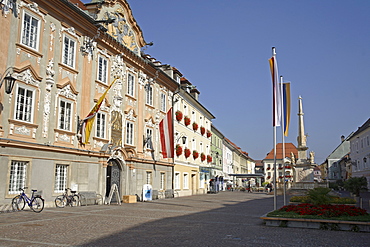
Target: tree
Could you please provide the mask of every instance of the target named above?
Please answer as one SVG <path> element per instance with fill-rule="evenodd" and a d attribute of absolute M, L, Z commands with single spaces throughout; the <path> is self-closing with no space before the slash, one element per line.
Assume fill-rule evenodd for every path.
<path fill-rule="evenodd" d="M 344 182 L 344 188 L 354 194 L 358 197 L 360 196 L 360 192 L 361 190 L 366 191 L 367 189 L 367 179 L 364 177 L 353 177 L 351 178 L 350 178 Z"/>

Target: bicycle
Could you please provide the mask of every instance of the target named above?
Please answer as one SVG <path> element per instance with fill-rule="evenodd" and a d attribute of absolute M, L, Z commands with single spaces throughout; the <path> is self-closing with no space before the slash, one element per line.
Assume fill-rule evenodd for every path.
<path fill-rule="evenodd" d="M 76 191 L 72 191 L 70 188 L 66 188 L 64 194 L 56 197 L 55 202 L 56 207 L 60 208 L 64 208 L 66 206 L 78 206 L 80 201 L 79 198 L 80 197 L 76 194 Z M 71 193 L 70 195 L 68 192 L 69 190 Z"/>
<path fill-rule="evenodd" d="M 27 189 L 27 187 L 22 188 L 18 189 L 22 192 L 19 195 L 15 196 L 12 200 L 12 206 L 13 210 L 19 211 L 24 209 L 26 203 L 34 212 L 39 213 L 44 209 L 44 199 L 40 196 L 42 195 L 35 195 L 35 192 L 37 192 L 37 190 L 32 190 L 32 195 L 30 198 L 25 194 L 24 189 Z"/>

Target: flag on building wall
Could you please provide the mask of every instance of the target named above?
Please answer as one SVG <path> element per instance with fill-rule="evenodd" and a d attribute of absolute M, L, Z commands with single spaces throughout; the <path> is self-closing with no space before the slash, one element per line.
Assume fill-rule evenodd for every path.
<path fill-rule="evenodd" d="M 290 95 L 290 83 L 283 83 L 283 104 L 284 122 L 284 129 L 283 129 L 285 137 L 286 136 L 288 136 L 288 133 L 290 121 L 291 102 Z"/>
<path fill-rule="evenodd" d="M 173 108 L 171 108 L 167 113 L 165 117 L 162 120 L 159 125 L 160 137 L 161 146 L 163 158 L 173 158 L 174 156 L 174 147 L 173 126 Z"/>
<path fill-rule="evenodd" d="M 91 133 L 95 117 L 98 112 L 103 101 L 104 100 L 107 93 L 111 87 L 117 79 L 117 77 L 108 87 L 98 100 L 97 102 L 85 119 L 81 120 L 83 121 L 81 126 L 80 129 L 81 138 L 80 141 L 81 144 L 87 144 Z"/>
<path fill-rule="evenodd" d="M 281 94 L 280 89 L 278 83 L 279 78 L 278 75 L 278 70 L 275 50 L 273 47 L 273 55 L 269 60 L 270 67 L 272 79 L 273 89 L 273 126 L 280 126 L 281 122 L 281 108 L 282 110 L 281 103 Z"/>

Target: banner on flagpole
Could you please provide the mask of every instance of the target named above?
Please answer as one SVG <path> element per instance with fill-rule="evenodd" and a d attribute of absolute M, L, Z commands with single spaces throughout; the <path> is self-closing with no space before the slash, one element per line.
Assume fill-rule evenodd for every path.
<path fill-rule="evenodd" d="M 111 87 L 115 82 L 118 78 L 115 78 L 114 80 L 108 87 L 98 100 L 97 102 L 85 119 L 82 120 L 82 123 L 79 129 L 81 137 L 80 140 L 80 144 L 86 145 L 85 144 L 89 142 L 88 141 L 91 134 L 92 129 L 95 117 L 98 112 L 103 101 L 104 100 L 107 93 Z"/>
<path fill-rule="evenodd" d="M 283 83 L 283 103 L 284 121 L 284 130 L 283 128 L 284 134 L 285 136 L 289 136 L 288 135 L 290 120 L 291 105 L 290 88 L 290 83 Z"/>
<path fill-rule="evenodd" d="M 275 50 L 273 47 L 273 55 L 269 60 L 271 74 L 272 78 L 273 90 L 273 126 L 280 126 L 281 124 L 281 116 L 282 118 L 281 109 L 282 109 L 281 94 L 280 89 L 278 85 L 278 70 Z"/>
<path fill-rule="evenodd" d="M 173 126 L 173 110 L 172 108 L 167 112 L 166 116 L 162 120 L 159 125 L 160 137 L 161 146 L 163 158 L 173 158 L 174 156 L 174 147 Z"/>

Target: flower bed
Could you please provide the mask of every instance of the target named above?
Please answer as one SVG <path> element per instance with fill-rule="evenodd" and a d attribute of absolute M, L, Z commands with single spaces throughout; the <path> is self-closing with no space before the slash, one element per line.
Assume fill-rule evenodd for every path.
<path fill-rule="evenodd" d="M 279 212 L 293 212 L 299 215 L 313 215 L 327 217 L 327 218 L 345 216 L 361 216 L 368 215 L 365 209 L 362 209 L 354 206 L 344 205 L 315 205 L 307 203 L 302 203 L 304 204 L 293 205 L 289 205 L 285 206 L 278 210 L 277 214 L 279 214 Z"/>
<path fill-rule="evenodd" d="M 302 204 L 285 206 L 277 210 L 269 213 L 265 216 L 259 217 L 264 220 L 267 226 L 293 227 L 332 230 L 361 231 L 370 232 L 370 215 L 363 209 L 347 205 L 315 205 L 307 203 Z"/>

